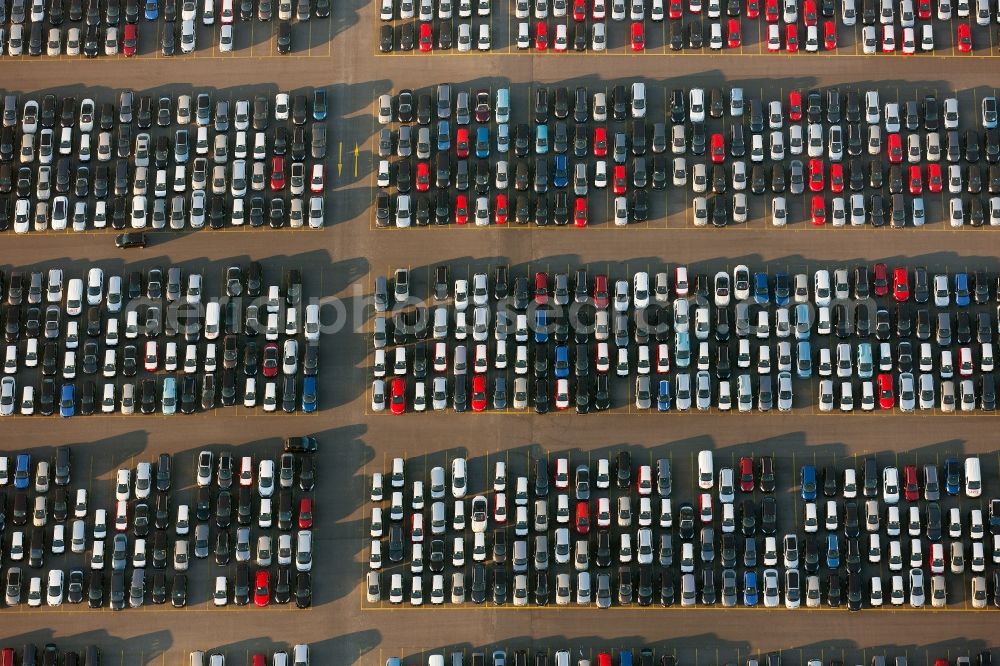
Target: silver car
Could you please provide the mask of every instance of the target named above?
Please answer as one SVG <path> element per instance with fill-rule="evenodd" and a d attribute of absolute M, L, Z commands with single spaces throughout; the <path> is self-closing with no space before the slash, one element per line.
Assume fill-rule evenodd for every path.
<path fill-rule="evenodd" d="M 648 375 L 642 375 L 636 378 L 636 395 L 635 400 L 636 408 L 645 410 L 651 407 L 650 379 Z M 699 397 L 699 408 L 701 408 L 700 403 Z M 700 379 L 701 373 L 698 374 Z M 707 380 L 707 372 L 706 377 Z"/>

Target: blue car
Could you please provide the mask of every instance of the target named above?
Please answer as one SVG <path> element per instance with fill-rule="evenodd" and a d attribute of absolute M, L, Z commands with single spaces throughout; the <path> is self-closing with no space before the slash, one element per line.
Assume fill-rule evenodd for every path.
<path fill-rule="evenodd" d="M 61 390 L 60 405 L 59 407 L 61 416 L 67 418 L 75 415 L 75 385 L 71 384 L 63 384 Z"/>
<path fill-rule="evenodd" d="M 662 412 L 669 411 L 671 404 L 671 393 L 670 380 L 659 380 L 658 386 L 657 409 Z"/>
<path fill-rule="evenodd" d="M 566 345 L 558 345 L 555 349 L 555 356 L 554 371 L 555 377 L 560 379 L 569 377 L 570 370 L 570 366 L 568 348 Z"/>
<path fill-rule="evenodd" d="M 748 607 L 752 607 L 757 605 L 759 601 L 759 596 L 757 584 L 757 576 L 755 571 L 744 571 L 744 605 Z"/>
<path fill-rule="evenodd" d="M 961 490 L 961 467 L 957 458 L 947 458 L 944 462 L 944 469 L 945 489 L 947 494 L 953 496 L 958 495 Z"/>
<path fill-rule="evenodd" d="M 633 666 L 633 659 L 631 650 L 622 650 L 619 654 L 619 666 Z"/>
<path fill-rule="evenodd" d="M 965 273 L 956 273 L 954 279 L 955 301 L 957 306 L 966 307 L 970 306 L 970 297 L 968 275 Z"/>
<path fill-rule="evenodd" d="M 796 372 L 799 379 L 809 379 L 812 375 L 811 345 L 809 341 L 804 340 L 797 343 L 797 357 Z"/>
<path fill-rule="evenodd" d="M 835 569 L 839 568 L 840 562 L 840 555 L 839 542 L 837 534 L 833 533 L 827 535 L 827 542 L 826 565 L 829 569 Z"/>
<path fill-rule="evenodd" d="M 769 291 L 768 278 L 767 273 L 759 272 L 754 274 L 754 281 L 753 296 L 756 303 L 761 305 L 769 303 Z"/>
<path fill-rule="evenodd" d="M 162 392 L 162 413 L 165 415 L 172 415 L 176 413 L 177 401 L 176 378 L 169 376 L 164 378 Z"/>
<path fill-rule="evenodd" d="M 787 273 L 780 272 L 775 274 L 775 288 L 774 292 L 775 298 L 775 303 L 779 306 L 784 306 L 788 304 L 790 300 L 790 287 Z"/>
<path fill-rule="evenodd" d="M 450 126 L 448 121 L 444 120 L 440 120 L 438 123 L 437 138 L 437 145 L 438 151 L 444 152 L 450 150 L 451 145 L 450 132 Z"/>
<path fill-rule="evenodd" d="M 804 465 L 801 470 L 801 496 L 804 501 L 814 501 L 817 495 L 816 468 L 811 465 Z"/>
<path fill-rule="evenodd" d="M 536 126 L 536 132 L 535 151 L 537 155 L 543 155 L 548 153 L 549 144 L 548 143 L 548 125 L 543 123 Z"/>
<path fill-rule="evenodd" d="M 144 13 L 145 19 L 149 21 L 155 21 L 158 17 L 158 5 L 157 0 L 148 0 L 145 2 Z"/>
<path fill-rule="evenodd" d="M 303 381 L 303 390 L 301 402 L 301 408 L 303 412 L 308 413 L 316 412 L 318 403 L 317 392 L 317 382 L 315 376 L 306 376 Z"/>
<path fill-rule="evenodd" d="M 16 465 L 14 477 L 14 484 L 16 489 L 23 490 L 28 488 L 30 484 L 30 476 L 31 458 L 30 454 L 18 454 L 16 461 Z"/>
<path fill-rule="evenodd" d="M 546 310 L 535 310 L 535 320 L 534 337 L 536 343 L 544 343 L 548 341 L 547 319 Z"/>
<path fill-rule="evenodd" d="M 555 188 L 563 188 L 567 187 L 569 181 L 568 168 L 568 160 L 566 155 L 556 155 L 554 161 L 553 184 Z"/>
<path fill-rule="evenodd" d="M 489 157 L 490 149 L 490 144 L 489 129 L 482 126 L 477 128 L 475 144 L 476 157 L 480 159 L 485 159 Z"/>

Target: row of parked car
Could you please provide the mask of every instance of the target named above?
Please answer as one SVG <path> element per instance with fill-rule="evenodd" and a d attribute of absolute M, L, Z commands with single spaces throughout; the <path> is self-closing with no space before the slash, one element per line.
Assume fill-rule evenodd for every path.
<path fill-rule="evenodd" d="M 592 650 L 575 647 L 571 650 L 562 648 L 550 649 L 516 649 L 472 650 L 468 661 L 464 652 L 439 652 L 427 655 L 427 666 L 462 666 L 470 662 L 474 666 L 527 666 L 532 663 L 536 666 L 611 666 L 616 662 L 620 666 L 676 666 L 677 659 L 674 653 L 655 650 L 651 648 L 625 648 L 614 650 Z M 953 663 L 959 666 L 991 666 L 992 660 L 990 651 L 982 651 L 976 655 L 974 663 L 968 656 L 959 656 L 954 663 L 948 658 L 934 659 L 934 666 L 949 666 Z M 744 666 L 780 666 L 793 660 L 776 652 L 760 656 L 752 656 L 745 659 Z M 423 665 L 423 660 L 406 660 L 391 656 L 386 662 L 386 666 Z M 885 666 L 891 662 L 883 655 L 876 655 L 870 659 L 871 666 Z M 896 666 L 907 666 L 907 656 L 897 655 L 893 661 Z M 806 666 L 823 666 L 823 659 L 812 658 L 806 662 Z"/>
<path fill-rule="evenodd" d="M 269 284 L 260 263 L 232 264 L 224 269 L 218 298 L 209 294 L 202 272 L 185 273 L 180 267 L 154 268 L 107 275 L 101 267 L 89 268 L 84 278 L 68 277 L 61 269 L 14 271 L 0 278 L 6 297 L 3 307 L 5 341 L 4 374 L 0 382 L 0 415 L 54 414 L 57 378 L 63 380 L 58 399 L 61 416 L 84 414 L 97 412 L 190 413 L 238 403 L 250 408 L 261 402 L 266 412 L 278 409 L 278 383 L 282 384 L 282 409 L 287 412 L 316 410 L 319 354 L 319 310 L 316 304 L 305 305 L 301 274 L 296 268 L 285 272 L 280 284 Z"/>
<path fill-rule="evenodd" d="M 806 504 L 802 526 L 779 538 L 774 459 L 742 457 L 736 468 L 720 468 L 716 482 L 712 452 L 701 451 L 697 463 L 698 508 L 684 501 L 677 512 L 676 551 L 672 505 L 673 483 L 669 458 L 640 466 L 633 482 L 630 455 L 619 452 L 613 472 L 608 458 L 598 458 L 593 496 L 589 466 L 578 464 L 572 477 L 568 458 L 555 458 L 553 473 L 544 457 L 533 461 L 535 504 L 532 512 L 528 476 L 516 477 L 513 519 L 507 520 L 507 464 L 498 461 L 494 474 L 492 510 L 484 494 L 471 501 L 473 602 L 486 601 L 486 563 L 493 561 L 493 601 L 506 602 L 507 561 L 514 576 L 514 605 L 528 604 L 528 575 L 535 572 L 535 604 L 549 603 L 549 571 L 556 570 L 557 588 L 565 588 L 567 597 L 557 593 L 557 604 L 568 603 L 570 573 L 559 573 L 572 559 L 577 581 L 577 603 L 590 604 L 591 520 L 596 512 L 596 574 L 610 584 L 609 566 L 619 563 L 619 604 L 632 604 L 633 560 L 639 565 L 640 587 L 649 589 L 645 604 L 651 603 L 654 576 L 661 591 L 673 586 L 676 558 L 685 588 L 683 605 L 693 605 L 696 568 L 702 581 L 702 603 L 716 604 L 716 565 L 722 567 L 722 605 L 736 605 L 737 568 L 743 566 L 743 606 L 758 604 L 758 552 L 763 557 L 764 606 L 781 605 L 780 555 L 783 551 L 785 606 L 820 605 L 820 568 L 828 570 L 826 597 L 831 605 L 840 605 L 842 567 L 846 566 L 851 610 L 862 608 L 860 583 L 870 583 L 870 606 L 882 606 L 882 562 L 886 561 L 893 592 L 886 601 L 894 605 L 904 604 L 903 583 L 902 530 L 909 534 L 910 605 L 924 606 L 923 565 L 931 568 L 931 606 L 947 605 L 946 564 L 942 510 L 939 502 L 960 494 L 963 480 L 967 498 L 981 497 L 982 480 L 978 457 L 965 458 L 964 473 L 958 459 L 947 459 L 940 484 L 936 465 L 925 465 L 922 483 L 915 466 L 879 469 L 874 458 L 865 459 L 862 479 L 855 468 L 824 468 L 822 480 L 812 465 L 801 468 L 799 493 Z M 423 603 L 421 575 L 425 566 L 424 481 L 412 482 L 410 521 L 404 520 L 404 460 L 395 458 L 389 478 L 391 489 L 388 560 L 383 559 L 384 518 L 380 505 L 372 510 L 369 588 L 371 603 L 379 601 L 380 572 L 387 563 L 391 567 L 390 601 L 402 602 L 401 575 L 391 563 L 410 562 L 412 604 Z M 431 603 L 443 603 L 450 555 L 453 603 L 464 602 L 467 471 L 465 459 L 451 461 L 451 512 L 444 467 L 431 468 L 429 482 L 431 503 L 429 568 L 432 575 Z M 972 606 L 985 607 L 987 567 L 982 510 L 971 509 L 965 534 L 971 538 Z M 948 508 L 948 575 L 961 576 L 967 568 L 960 507 Z M 989 515 L 993 563 L 1000 562 L 1000 500 L 990 501 Z M 549 476 L 555 491 L 554 559 L 550 556 Z M 373 478 L 372 497 L 378 504 L 384 495 L 382 474 Z M 821 538 L 816 506 L 826 496 L 825 534 Z M 634 484 L 638 496 L 636 541 L 632 543 Z M 800 589 L 800 553 L 808 590 Z M 909 521 L 900 521 L 901 500 L 909 509 Z M 407 559 L 404 523 L 408 523 L 411 556 Z M 445 543 L 450 523 L 455 533 L 450 550 Z M 514 525 L 513 549 L 508 551 L 509 523 Z M 715 490 L 721 510 L 721 521 L 714 516 Z M 569 492 L 573 485 L 577 510 L 571 512 Z M 661 604 L 673 604 L 673 595 L 661 592 Z M 758 489 L 765 494 L 759 506 L 751 495 Z M 888 542 L 883 552 L 883 508 Z M 485 540 L 492 520 L 494 528 L 490 547 Z M 861 578 L 865 559 L 868 567 L 871 578 Z M 717 543 L 717 528 L 721 528 L 721 550 Z M 844 504 L 833 498 L 842 493 Z M 618 505 L 613 519 L 612 500 Z"/>
<path fill-rule="evenodd" d="M 273 652 L 269 662 L 266 654 L 258 652 L 249 655 L 250 659 L 247 666 L 310 666 L 310 649 L 308 644 L 295 644 L 290 651 L 278 650 Z M 189 654 L 190 666 L 226 666 L 225 653 L 211 649 L 208 653 L 196 649 Z"/>
<path fill-rule="evenodd" d="M 299 22 L 309 21 L 310 17 L 325 18 L 330 14 L 330 0 L 260 0 L 255 8 L 254 0 L 207 0 L 200 2 L 193 0 L 127 0 L 123 3 L 119 0 L 71 0 L 68 4 L 60 0 L 46 3 L 42 0 L 14 0 L 10 8 L 8 27 L 6 6 L 0 14 L 0 55 L 19 56 L 84 56 L 88 58 L 123 55 L 130 58 L 140 53 L 140 9 L 143 23 L 155 23 L 159 33 L 158 44 L 163 55 L 188 54 L 195 52 L 198 30 L 210 32 L 215 38 L 215 24 L 219 23 L 218 36 L 219 51 L 224 53 L 233 51 L 237 15 L 242 23 L 256 20 L 263 23 L 276 19 L 275 42 L 277 52 L 284 54 L 292 51 L 291 24 L 293 17 Z"/>
<path fill-rule="evenodd" d="M 121 91 L 117 103 L 50 94 L 21 103 L 15 94 L 4 95 L 3 125 L 0 134 L 0 226 L 19 232 L 54 230 L 84 231 L 93 228 L 172 229 L 237 226 L 322 227 L 325 219 L 327 94 L 318 88 L 309 95 L 282 93 L 234 99 L 207 93 L 151 96 Z"/>
<path fill-rule="evenodd" d="M 948 216 L 951 226 L 1000 224 L 1000 197 L 982 201 L 980 194 L 1000 195 L 1000 136 L 996 127 L 996 98 L 989 96 L 982 101 L 982 130 L 959 131 L 957 98 L 944 99 L 944 132 L 939 132 L 939 104 L 933 95 L 920 102 L 880 104 L 878 90 L 860 92 L 818 91 L 790 93 L 786 109 L 781 101 L 763 102 L 744 99 L 742 88 L 733 88 L 727 99 L 720 89 L 672 90 L 669 122 L 647 120 L 646 83 L 615 86 L 610 96 L 613 119 L 631 121 L 620 129 L 604 126 L 609 110 L 606 94 L 577 87 L 572 98 L 565 87 L 554 88 L 554 124 L 549 128 L 549 89 L 535 88 L 535 125 L 510 123 L 510 89 L 497 89 L 494 114 L 490 90 L 454 92 L 451 84 L 439 84 L 436 95 L 403 90 L 395 97 L 382 95 L 377 104 L 380 123 L 400 122 L 398 132 L 384 126 L 378 137 L 376 224 L 380 226 L 529 223 L 585 226 L 588 222 L 588 194 L 610 188 L 615 200 L 615 225 L 649 219 L 648 189 L 692 188 L 693 225 L 745 223 L 750 213 L 749 195 L 771 192 L 771 224 L 785 226 L 789 215 L 785 194 L 809 194 L 809 214 L 814 225 L 924 225 L 927 215 L 923 194 L 950 193 Z M 707 128 L 725 116 L 721 127 Z M 591 118 L 599 124 L 591 129 L 586 125 Z M 978 165 L 983 153 L 989 166 Z M 457 128 L 452 132 L 452 105 Z M 550 191 L 556 200 L 550 213 Z M 495 138 L 490 131 L 496 117 Z"/>
<path fill-rule="evenodd" d="M 100 664 L 102 659 L 102 650 L 96 645 L 88 645 L 78 650 L 62 650 L 54 643 L 47 643 L 41 648 L 31 643 L 27 643 L 19 648 L 6 646 L 0 649 L 0 663 L 13 665 L 17 663 L 35 666 L 37 664 L 56 664 L 61 656 L 66 666 L 77 666 L 95 664 Z M 20 661 L 16 661 L 19 657 Z"/>
<path fill-rule="evenodd" d="M 940 409 L 944 411 L 995 410 L 993 279 L 983 271 L 931 274 L 925 269 L 877 265 L 817 270 L 812 275 L 754 272 L 744 265 L 713 275 L 690 275 L 686 266 L 656 273 L 636 272 L 631 280 L 612 281 L 603 273 L 590 278 L 585 268 L 549 275 L 542 271 L 512 280 L 507 265 L 495 267 L 492 288 L 487 271 L 452 282 L 445 264 L 434 269 L 431 305 L 413 305 L 408 269 L 397 269 L 392 281 L 376 277 L 372 409 L 405 413 L 412 398 L 415 410 L 446 409 L 449 399 L 459 411 L 470 407 L 466 391 L 471 378 L 471 410 L 527 408 L 529 379 L 534 377 L 536 410 L 547 411 L 554 391 L 556 409 L 568 409 L 575 399 L 578 412 L 609 407 L 609 376 L 634 377 L 636 408 L 681 409 L 791 409 L 794 402 L 793 381 L 819 377 L 820 410 L 854 410 L 855 390 L 859 389 L 860 409 Z M 513 401 L 507 386 L 513 368 Z M 448 391 L 449 374 L 455 389 Z M 590 395 L 596 379 L 595 401 Z"/>

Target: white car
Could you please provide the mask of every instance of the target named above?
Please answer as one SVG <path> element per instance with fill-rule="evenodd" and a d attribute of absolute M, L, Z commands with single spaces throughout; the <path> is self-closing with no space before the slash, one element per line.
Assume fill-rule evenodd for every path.
<path fill-rule="evenodd" d="M 64 571 L 57 569 L 49 571 L 46 592 L 46 602 L 48 606 L 60 606 L 63 601 Z"/>

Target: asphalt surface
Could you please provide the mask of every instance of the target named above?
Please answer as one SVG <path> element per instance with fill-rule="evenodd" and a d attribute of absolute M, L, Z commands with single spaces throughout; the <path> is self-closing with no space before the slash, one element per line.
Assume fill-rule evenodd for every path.
<path fill-rule="evenodd" d="M 324 337 L 320 389 L 321 412 L 315 416 L 219 414 L 182 417 L 76 418 L 71 421 L 16 419 L 3 425 L 2 451 L 90 442 L 103 461 L 93 475 L 108 484 L 117 465 L 169 452 L 193 452 L 208 444 L 270 448 L 288 434 L 316 434 L 319 438 L 314 609 L 307 611 L 226 607 L 218 611 L 202 603 L 185 610 L 159 607 L 119 613 L 72 608 L 2 610 L 4 645 L 53 640 L 68 648 L 97 641 L 127 664 L 182 664 L 188 650 L 224 647 L 236 664 L 248 648 L 311 642 L 314 665 L 383 664 L 387 655 L 407 656 L 414 665 L 427 653 L 450 646 L 609 647 L 649 644 L 676 650 L 685 663 L 726 661 L 758 651 L 787 650 L 792 664 L 811 657 L 841 658 L 853 665 L 876 653 L 905 651 L 914 663 L 972 652 L 998 643 L 994 612 L 892 612 L 721 610 L 668 611 L 571 609 L 523 610 L 362 610 L 367 476 L 394 456 L 441 452 L 472 457 L 531 446 L 580 452 L 619 446 L 684 451 L 738 447 L 774 451 L 791 470 L 791 453 L 932 452 L 936 455 L 995 454 L 991 417 L 895 415 L 671 415 L 658 419 L 613 414 L 571 419 L 530 416 L 425 414 L 402 417 L 367 415 L 366 337 L 363 296 L 370 292 L 370 273 L 501 257 L 513 265 L 542 259 L 562 263 L 639 260 L 667 265 L 677 262 L 843 264 L 879 259 L 894 264 L 997 268 L 990 229 L 805 229 L 698 229 L 630 228 L 524 230 L 454 229 L 370 230 L 373 175 L 370 148 L 376 125 L 370 108 L 378 93 L 451 81 L 473 88 L 503 80 L 594 84 L 626 75 L 683 87 L 755 81 L 757 87 L 843 85 L 912 86 L 967 91 L 994 84 L 990 61 L 941 58 L 896 59 L 843 57 L 818 63 L 806 57 L 732 56 L 566 57 L 496 56 L 372 59 L 375 5 L 353 0 L 335 7 L 331 58 L 243 58 L 128 61 L 65 62 L 40 60 L 4 62 L 4 87 L 12 91 L 82 91 L 80 81 L 107 89 L 195 89 L 264 84 L 276 91 L 326 85 L 331 97 L 328 218 L 324 231 L 250 230 L 152 233 L 147 250 L 116 251 L 109 232 L 0 236 L 6 267 L 53 263 L 67 268 L 94 260 L 222 265 L 232 257 L 302 265 L 306 292 L 342 297 L 346 312 L 363 312 Z M 987 479 L 986 494 L 997 495 L 999 479 Z"/>

